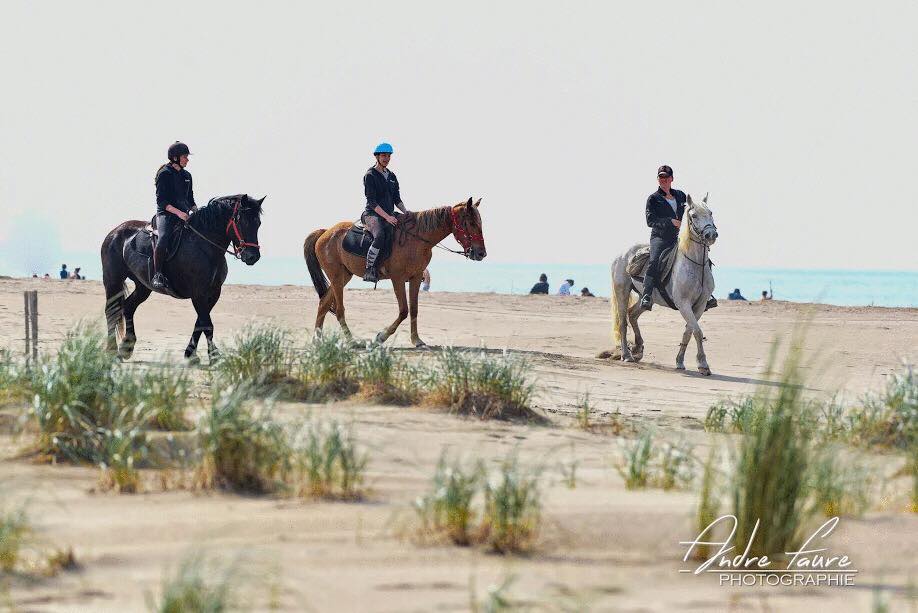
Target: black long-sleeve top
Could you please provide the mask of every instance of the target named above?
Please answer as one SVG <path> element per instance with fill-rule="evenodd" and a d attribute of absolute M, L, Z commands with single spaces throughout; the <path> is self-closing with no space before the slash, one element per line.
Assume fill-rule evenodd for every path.
<path fill-rule="evenodd" d="M 388 179 L 374 167 L 369 168 L 363 179 L 366 199 L 366 212 L 373 212 L 377 205 L 390 215 L 394 214 L 395 205 L 402 202 L 400 195 L 398 180 L 392 171 L 388 171 Z"/>
<path fill-rule="evenodd" d="M 672 206 L 666 201 L 663 189 L 659 189 L 647 198 L 645 214 L 647 224 L 651 229 L 651 237 L 659 237 L 674 242 L 678 236 L 679 229 L 671 223 L 673 219 L 681 219 L 683 215 L 686 201 L 686 196 L 684 192 L 674 189 L 670 190 L 677 203 L 677 209 L 674 213 Z"/>
<path fill-rule="evenodd" d="M 157 213 L 164 213 L 166 205 L 171 205 L 180 210 L 186 212 L 196 205 L 193 194 L 192 175 L 185 169 L 176 170 L 171 164 L 165 164 L 158 171 L 155 178 Z"/>

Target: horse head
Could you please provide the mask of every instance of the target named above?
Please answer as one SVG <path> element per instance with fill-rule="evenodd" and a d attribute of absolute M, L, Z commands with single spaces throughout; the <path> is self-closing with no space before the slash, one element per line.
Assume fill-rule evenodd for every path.
<path fill-rule="evenodd" d="M 483 260 L 487 254 L 484 242 L 482 220 L 479 212 L 480 198 L 473 203 L 471 196 L 467 202 L 460 203 L 451 207 L 451 219 L 453 235 L 463 248 L 466 256 L 471 259 L 477 261 Z"/>
<path fill-rule="evenodd" d="M 689 225 L 689 229 L 693 236 L 699 241 L 710 247 L 714 244 L 718 236 L 716 225 L 714 224 L 713 215 L 707 204 L 708 194 L 706 194 L 701 203 L 695 203 L 690 195 L 687 196 L 687 202 L 686 215 Z"/>
<path fill-rule="evenodd" d="M 262 204 L 266 196 L 259 199 L 250 198 L 247 193 L 229 198 L 233 201 L 232 215 L 227 226 L 227 233 L 240 259 L 247 265 L 254 265 L 260 258 L 260 247 L 258 241 L 258 231 L 261 224 Z"/>

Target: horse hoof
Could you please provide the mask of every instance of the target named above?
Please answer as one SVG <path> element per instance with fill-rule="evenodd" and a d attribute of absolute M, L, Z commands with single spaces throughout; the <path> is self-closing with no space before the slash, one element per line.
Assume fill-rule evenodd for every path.
<path fill-rule="evenodd" d="M 208 352 L 209 363 L 214 364 L 218 362 L 222 359 L 222 354 L 218 351 Z"/>
<path fill-rule="evenodd" d="M 380 345 L 384 343 L 387 337 L 381 332 L 380 332 L 376 335 L 375 339 L 375 343 Z"/>
<path fill-rule="evenodd" d="M 133 352 L 133 348 L 127 349 L 129 348 L 123 348 L 119 349 L 118 356 L 120 360 L 125 361 L 129 360 L 132 356 Z"/>
<path fill-rule="evenodd" d="M 186 361 L 187 365 L 192 366 L 198 366 L 201 364 L 200 359 L 195 353 L 189 356 L 185 356 Z"/>
<path fill-rule="evenodd" d="M 677 364 L 676 366 L 676 370 L 686 370 L 686 368 L 684 364 Z"/>
<path fill-rule="evenodd" d="M 699 367 L 698 370 L 702 375 L 706 376 L 710 376 L 711 372 L 710 368 L 704 367 Z"/>
<path fill-rule="evenodd" d="M 621 361 L 624 362 L 634 363 L 636 361 L 632 355 L 622 355 L 621 357 Z"/>
<path fill-rule="evenodd" d="M 422 340 L 418 340 L 414 342 L 414 347 L 418 349 L 427 349 L 428 345 L 424 342 Z"/>

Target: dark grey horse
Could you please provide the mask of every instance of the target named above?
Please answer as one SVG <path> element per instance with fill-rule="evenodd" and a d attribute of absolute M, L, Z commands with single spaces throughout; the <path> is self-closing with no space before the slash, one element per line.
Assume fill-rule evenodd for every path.
<path fill-rule="evenodd" d="M 194 330 L 184 355 L 190 360 L 197 361 L 196 352 L 201 332 L 208 340 L 208 353 L 211 361 L 219 355 L 213 340 L 213 328 L 210 312 L 219 299 L 228 270 L 225 255 L 232 244 L 234 256 L 251 266 L 261 258 L 257 237 L 264 198 L 255 201 L 244 194 L 213 199 L 190 217 L 177 246 L 170 248 L 170 255 L 163 267 L 171 285 L 164 292 L 179 299 L 191 299 L 197 314 Z M 106 315 L 108 331 L 108 349 L 126 360 L 132 356 L 136 339 L 133 317 L 137 307 L 147 299 L 152 291 L 150 261 L 153 241 L 146 221 L 130 220 L 119 225 L 108 234 L 102 243 L 101 254 L 106 301 Z M 135 290 L 128 296 L 125 281 L 128 277 L 135 283 Z M 116 328 L 122 332 L 123 339 L 119 348 L 116 337 Z"/>

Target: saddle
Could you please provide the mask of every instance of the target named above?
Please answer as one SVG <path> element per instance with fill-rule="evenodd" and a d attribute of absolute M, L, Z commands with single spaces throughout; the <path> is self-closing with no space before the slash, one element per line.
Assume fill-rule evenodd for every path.
<path fill-rule="evenodd" d="M 153 251 L 158 238 L 154 220 L 141 228 L 129 239 L 124 243 L 123 252 L 124 260 L 130 269 L 149 286 L 149 281 L 152 277 L 152 261 Z M 185 225 L 179 225 L 171 235 L 163 264 L 170 261 L 175 255 L 180 247 L 185 228 Z M 172 288 L 168 287 L 162 292 L 180 298 L 184 297 L 176 294 Z"/>
<path fill-rule="evenodd" d="M 650 246 L 646 244 L 636 251 L 626 265 L 626 272 L 633 278 L 642 282 L 649 264 Z M 664 250 L 661 254 L 659 265 L 660 278 L 658 284 L 666 285 L 671 277 L 676 253 L 676 243 L 670 247 Z"/>
<path fill-rule="evenodd" d="M 374 238 L 361 220 L 357 220 L 351 226 L 343 239 L 342 246 L 346 252 L 359 257 L 365 258 Z M 383 246 L 376 260 L 376 265 L 380 266 L 390 257 L 392 249 L 392 237 L 394 228 L 389 226 L 384 229 L 385 236 Z"/>

